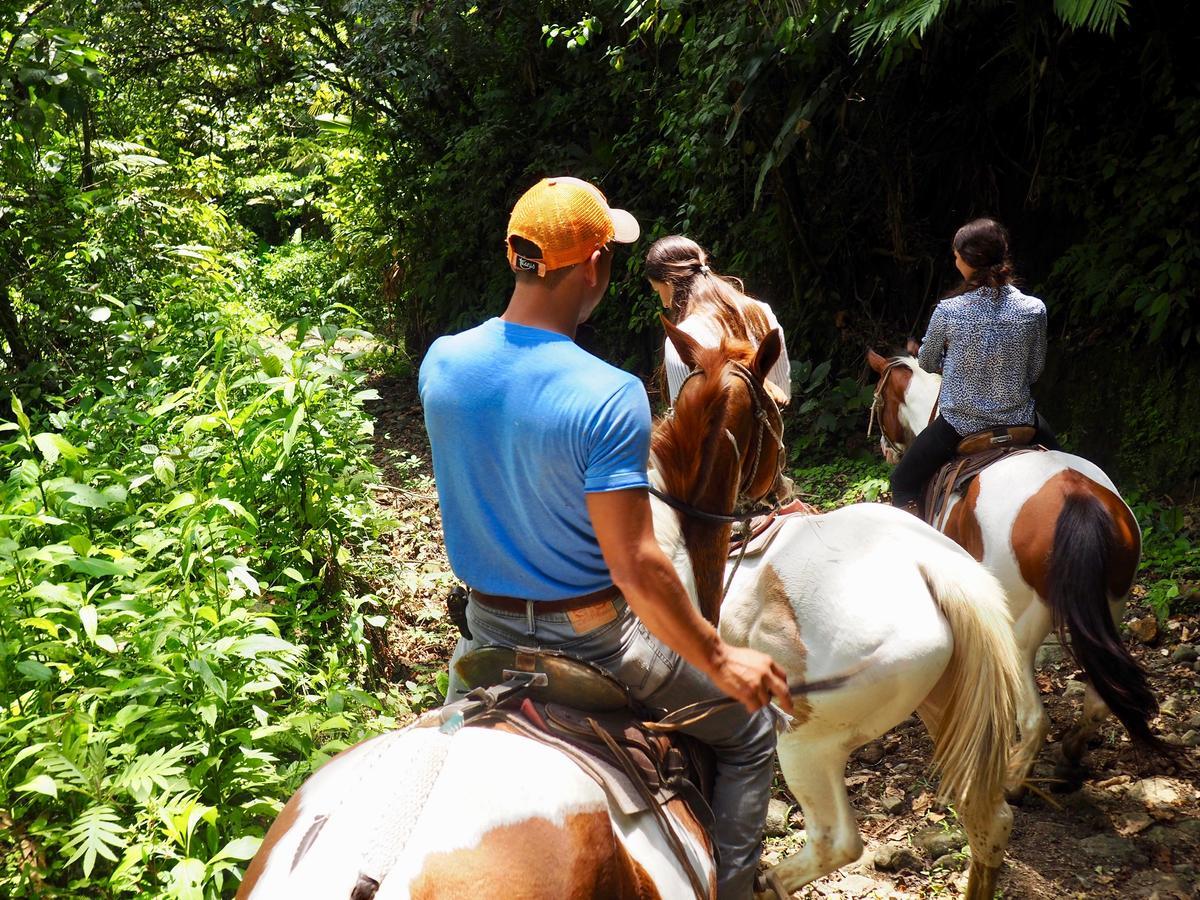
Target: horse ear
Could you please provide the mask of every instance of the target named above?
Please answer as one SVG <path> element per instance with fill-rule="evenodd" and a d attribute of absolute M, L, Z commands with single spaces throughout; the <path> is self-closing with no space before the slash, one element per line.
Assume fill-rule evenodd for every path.
<path fill-rule="evenodd" d="M 767 374 L 775 364 L 779 357 L 782 350 L 782 338 L 779 329 L 772 329 L 762 340 L 756 352 L 751 369 L 758 378 L 765 380 Z"/>
<path fill-rule="evenodd" d="M 887 366 L 887 359 L 877 353 L 872 349 L 868 348 L 866 356 L 869 366 L 878 374 L 882 374 L 885 370 Z"/>
<path fill-rule="evenodd" d="M 696 340 L 675 325 L 665 316 L 660 313 L 660 318 L 669 339 L 678 353 L 681 360 L 688 369 L 695 369 L 697 365 L 697 359 L 702 347 Z"/>
<path fill-rule="evenodd" d="M 915 357 L 919 355 L 920 347 L 920 343 L 910 336 L 906 343 L 906 349 L 909 354 L 910 355 Z"/>

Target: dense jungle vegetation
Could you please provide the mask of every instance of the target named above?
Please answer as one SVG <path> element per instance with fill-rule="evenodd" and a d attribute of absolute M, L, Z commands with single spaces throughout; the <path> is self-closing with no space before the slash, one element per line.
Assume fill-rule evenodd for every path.
<path fill-rule="evenodd" d="M 788 426 L 794 462 L 812 491 L 872 500 L 887 486 L 862 437 L 870 395 L 861 354 L 920 333 L 938 294 L 953 284 L 949 237 L 967 217 L 993 213 L 1011 226 L 1021 276 L 1050 306 L 1052 359 L 1040 398 L 1069 445 L 1110 467 L 1139 503 L 1163 616 L 1200 570 L 1178 500 L 1192 495 L 1200 467 L 1200 315 L 1193 276 L 1200 257 L 1200 14 L 1195 5 L 1158 0 L 759 0 L 597 0 L 596 4 L 382 0 L 9 0 L 0 6 L 0 804 L 0 896 L 230 896 L 280 803 L 331 753 L 437 699 L 432 683 L 389 684 L 374 658 L 389 609 L 375 591 L 389 519 L 373 501 L 372 376 L 409 378 L 429 341 L 501 310 L 511 283 L 501 244 L 511 202 L 539 176 L 563 172 L 591 179 L 641 219 L 645 241 L 618 261 L 609 298 L 582 339 L 611 361 L 649 375 L 662 339 L 640 258 L 651 238 L 684 231 L 711 248 L 715 265 L 770 301 L 786 328 L 800 400 Z"/>

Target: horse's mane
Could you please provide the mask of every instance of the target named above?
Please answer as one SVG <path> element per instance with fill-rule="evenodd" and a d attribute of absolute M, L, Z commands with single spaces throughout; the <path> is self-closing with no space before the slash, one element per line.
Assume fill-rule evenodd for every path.
<path fill-rule="evenodd" d="M 701 349 L 696 358 L 696 368 L 704 372 L 705 376 L 697 389 L 690 391 L 685 403 L 676 406 L 673 414 L 659 420 L 653 432 L 651 449 L 666 492 L 678 497 L 687 497 L 705 474 L 703 470 L 711 460 L 715 442 L 724 438 L 717 426 L 724 418 L 728 400 L 729 380 L 721 376 L 730 360 L 748 365 L 754 358 L 754 347 L 747 341 L 725 338 L 718 347 Z"/>

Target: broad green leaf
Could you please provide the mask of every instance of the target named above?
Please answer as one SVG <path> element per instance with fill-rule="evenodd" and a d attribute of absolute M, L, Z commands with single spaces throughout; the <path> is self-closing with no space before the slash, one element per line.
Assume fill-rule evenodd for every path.
<path fill-rule="evenodd" d="M 169 487 L 174 484 L 176 476 L 176 467 L 174 462 L 170 457 L 163 455 L 158 455 L 153 462 L 153 470 L 155 475 L 165 486 Z"/>
<path fill-rule="evenodd" d="M 248 860 L 254 856 L 263 841 L 261 837 L 246 836 L 229 841 L 213 858 L 212 861 L 223 859 Z"/>
<path fill-rule="evenodd" d="M 19 792 L 26 792 L 39 793 L 56 799 L 58 795 L 58 786 L 54 779 L 45 774 L 40 774 L 32 778 L 15 789 Z"/>
<path fill-rule="evenodd" d="M 120 651 L 113 636 L 108 634 L 98 634 L 95 639 L 96 645 L 107 652 L 112 654 L 116 654 Z"/>
<path fill-rule="evenodd" d="M 54 465 L 62 455 L 70 459 L 77 459 L 82 452 L 59 434 L 50 432 L 44 432 L 33 436 L 32 440 L 41 452 L 48 465 Z"/>
<path fill-rule="evenodd" d="M 234 514 L 239 516 L 246 520 L 249 524 L 256 526 L 257 522 L 254 518 L 240 503 L 225 497 L 218 497 L 211 500 L 212 504 L 223 508 Z"/>
<path fill-rule="evenodd" d="M 16 669 L 25 676 L 40 683 L 47 683 L 52 680 L 53 674 L 52 670 L 40 662 L 26 659 L 19 661 L 16 665 Z"/>
<path fill-rule="evenodd" d="M 79 608 L 79 617 L 85 633 L 90 640 L 95 641 L 97 632 L 98 620 L 98 612 L 95 606 L 89 604 Z"/>
<path fill-rule="evenodd" d="M 57 637 L 59 632 L 59 626 L 52 621 L 41 617 L 33 617 L 20 620 L 19 625 L 40 629 L 53 637 Z"/>
<path fill-rule="evenodd" d="M 29 596 L 51 603 L 68 605 L 72 606 L 80 604 L 82 599 L 78 585 L 42 581 L 35 585 L 27 592 Z"/>
<path fill-rule="evenodd" d="M 196 496 L 190 492 L 184 492 L 177 495 L 164 507 L 159 511 L 159 516 L 165 516 L 178 510 L 196 503 Z"/>
<path fill-rule="evenodd" d="M 67 560 L 66 565 L 72 570 L 85 574 L 99 577 L 114 576 L 126 576 L 134 574 L 140 566 L 134 558 L 127 558 L 117 561 L 113 561 L 99 557 L 87 557 Z"/>
<path fill-rule="evenodd" d="M 168 885 L 168 896 L 173 900 L 203 900 L 203 884 L 206 871 L 204 862 L 198 859 L 189 857 L 181 860 L 172 868 Z"/>
<path fill-rule="evenodd" d="M 251 659 L 262 653 L 295 652 L 296 646 L 280 638 L 267 635 L 253 635 L 236 641 L 229 647 L 229 652 L 233 655 Z"/>
<path fill-rule="evenodd" d="M 89 310 L 87 314 L 90 320 L 97 323 L 102 323 L 108 321 L 111 317 L 112 312 L 110 307 L 105 306 L 98 306 Z"/>
<path fill-rule="evenodd" d="M 81 484 L 68 479 L 57 479 L 54 483 L 55 489 L 61 489 L 68 495 L 67 502 L 75 506 L 94 509 L 105 509 L 115 501 L 89 485 Z"/>
<path fill-rule="evenodd" d="M 31 426 L 30 421 L 24 411 L 23 406 L 19 398 L 14 393 L 11 397 L 11 405 L 13 412 L 22 431 L 28 434 Z"/>

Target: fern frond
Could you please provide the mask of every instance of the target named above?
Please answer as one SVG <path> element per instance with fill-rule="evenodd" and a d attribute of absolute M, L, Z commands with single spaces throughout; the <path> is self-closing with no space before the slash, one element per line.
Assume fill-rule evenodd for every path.
<path fill-rule="evenodd" d="M 944 13 L 953 0 L 876 0 L 867 4 L 865 9 L 856 17 L 851 40 L 851 52 L 856 57 L 860 57 L 873 46 L 885 46 L 893 42 L 900 43 L 923 37 L 935 20 Z"/>
<path fill-rule="evenodd" d="M 183 745 L 171 748 L 162 748 L 152 753 L 140 755 L 129 763 L 116 779 L 115 787 L 127 790 L 131 796 L 140 801 L 144 801 L 156 785 L 165 792 L 177 786 L 173 780 L 184 773 L 185 767 L 180 763 L 195 750 L 194 745 Z"/>
<path fill-rule="evenodd" d="M 95 865 L 96 857 L 100 856 L 115 863 L 118 859 L 111 848 L 123 848 L 126 844 L 125 836 L 127 829 L 119 820 L 113 808 L 107 805 L 97 805 L 85 810 L 78 818 L 67 833 L 68 842 L 67 847 L 74 851 L 65 864 L 69 866 L 82 857 L 84 877 L 90 877 Z"/>
<path fill-rule="evenodd" d="M 1073 28 L 1080 28 L 1103 33 L 1110 36 L 1114 34 L 1118 24 L 1128 24 L 1128 8 L 1131 0 L 1055 0 L 1054 9 L 1059 18 L 1067 25 Z"/>

